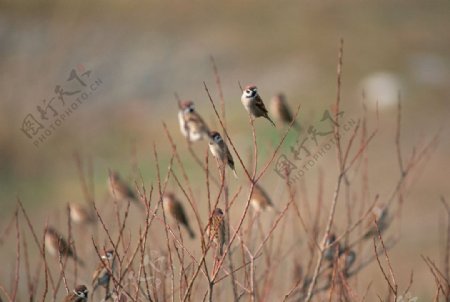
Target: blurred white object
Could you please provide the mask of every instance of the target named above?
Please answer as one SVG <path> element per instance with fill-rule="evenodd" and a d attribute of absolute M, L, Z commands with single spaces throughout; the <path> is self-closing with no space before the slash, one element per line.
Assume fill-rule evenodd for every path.
<path fill-rule="evenodd" d="M 420 54 L 415 54 L 409 57 L 409 67 L 411 71 L 412 76 L 418 83 L 432 86 L 437 87 L 443 87 L 448 86 L 449 82 L 450 74 L 450 63 L 444 58 L 438 55 L 430 53 L 418 53 Z"/>
<path fill-rule="evenodd" d="M 366 96 L 366 103 L 369 108 L 375 109 L 378 101 L 378 108 L 381 110 L 396 106 L 398 98 L 398 94 L 402 92 L 401 82 L 398 76 L 392 73 L 386 72 L 377 72 L 370 75 L 363 79 L 360 89 L 364 91 Z"/>

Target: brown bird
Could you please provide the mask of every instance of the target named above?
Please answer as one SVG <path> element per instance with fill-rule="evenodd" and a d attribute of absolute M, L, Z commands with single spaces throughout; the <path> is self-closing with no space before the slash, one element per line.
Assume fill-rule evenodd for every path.
<path fill-rule="evenodd" d="M 324 252 L 324 258 L 329 261 L 331 262 L 339 256 L 341 252 L 341 246 L 339 242 L 337 242 L 332 246 L 327 248 Z M 334 233 L 330 233 L 327 238 L 325 242 L 325 246 L 327 246 L 335 242 L 336 240 L 336 236 Z"/>
<path fill-rule="evenodd" d="M 83 206 L 82 204 L 78 203 L 71 203 L 69 204 L 70 212 L 70 217 L 73 222 L 80 225 L 85 224 L 91 224 L 96 222 L 96 217 L 91 209 L 87 206 Z"/>
<path fill-rule="evenodd" d="M 166 193 L 163 197 L 163 204 L 166 215 L 170 215 L 172 217 L 179 223 L 186 228 L 186 229 L 189 234 L 190 238 L 195 238 L 195 234 L 190 226 L 189 221 L 185 213 L 185 212 L 184 208 L 182 204 L 176 197 L 173 193 Z"/>
<path fill-rule="evenodd" d="M 112 197 L 120 201 L 129 201 L 141 207 L 145 206 L 138 200 L 137 196 L 130 186 L 124 181 L 116 171 L 112 171 L 108 180 L 109 190 Z"/>
<path fill-rule="evenodd" d="M 181 133 L 189 140 L 187 141 L 193 142 L 209 138 L 209 129 L 208 127 L 200 115 L 195 111 L 193 101 L 182 101 L 178 103 L 180 109 L 178 113 L 178 117 Z"/>
<path fill-rule="evenodd" d="M 356 260 L 356 254 L 353 250 L 349 250 L 347 247 L 343 252 L 344 257 L 344 267 L 343 272 L 344 270 L 344 275 L 348 276 L 349 272 L 350 269 L 355 262 Z"/>
<path fill-rule="evenodd" d="M 45 232 L 45 245 L 47 250 L 51 255 L 56 256 L 71 257 L 82 266 L 84 265 L 84 262 L 75 255 L 72 249 L 68 244 L 66 240 L 52 227 L 48 227 Z"/>
<path fill-rule="evenodd" d="M 245 108 L 248 112 L 252 118 L 264 117 L 268 120 L 275 126 L 275 124 L 272 120 L 268 115 L 268 111 L 265 106 L 262 100 L 257 91 L 257 87 L 254 85 L 247 85 L 243 91 L 241 98 L 241 101 Z"/>
<path fill-rule="evenodd" d="M 374 223 L 374 219 L 376 219 L 378 228 L 381 234 L 387 229 L 391 221 L 388 211 L 387 207 L 383 204 L 382 204 L 375 206 L 372 210 L 372 216 L 370 219 L 367 223 L 367 231 L 364 236 L 365 239 L 371 238 L 378 235 L 378 232 L 376 227 Z"/>
<path fill-rule="evenodd" d="M 250 201 L 252 206 L 257 212 L 261 211 L 265 211 L 267 209 L 274 209 L 274 206 L 270 198 L 266 192 L 264 191 L 262 187 L 256 184 L 253 189 L 252 196 L 251 194 Z"/>
<path fill-rule="evenodd" d="M 217 208 L 213 211 L 210 223 L 207 230 L 207 234 L 209 235 L 210 240 L 212 240 L 216 245 L 220 256 L 224 255 L 223 254 L 223 247 L 225 243 L 225 230 L 224 215 L 223 211 L 219 208 Z"/>
<path fill-rule="evenodd" d="M 92 276 L 93 294 L 98 286 L 103 286 L 108 292 L 108 289 L 111 277 L 111 272 L 114 272 L 115 266 L 115 253 L 113 249 L 110 249 L 105 252 L 105 255 L 101 256 L 101 260 L 98 265 Z"/>
<path fill-rule="evenodd" d="M 293 116 L 286 100 L 286 98 L 284 94 L 281 93 L 276 95 L 271 99 L 270 108 L 271 114 L 279 121 L 286 125 L 288 125 L 294 120 L 293 127 L 300 131 L 301 128 L 299 123 L 295 120 L 293 118 Z"/>
<path fill-rule="evenodd" d="M 232 170 L 235 177 L 236 178 L 237 178 L 237 174 L 235 170 L 235 167 L 233 158 L 226 144 L 219 133 L 213 130 L 210 134 L 209 148 L 211 152 L 216 159 L 222 163 L 227 164 Z"/>
<path fill-rule="evenodd" d="M 65 297 L 64 302 L 87 302 L 88 300 L 88 290 L 86 286 L 84 285 L 79 285 L 72 291 L 74 292 L 70 293 Z"/>

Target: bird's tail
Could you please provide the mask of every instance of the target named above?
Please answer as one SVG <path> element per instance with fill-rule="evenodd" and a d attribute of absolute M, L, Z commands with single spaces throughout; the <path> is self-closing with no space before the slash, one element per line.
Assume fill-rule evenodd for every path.
<path fill-rule="evenodd" d="M 302 128 L 300 124 L 296 121 L 294 121 L 293 126 L 293 128 L 299 132 L 303 131 L 302 130 Z"/>
<path fill-rule="evenodd" d="M 269 211 L 272 212 L 273 212 L 278 215 L 279 214 L 281 214 L 281 211 L 276 208 L 273 204 L 270 204 L 268 208 Z"/>
<path fill-rule="evenodd" d="M 264 117 L 269 120 L 274 127 L 276 127 L 275 123 L 273 121 L 268 115 L 267 113 Z"/>
<path fill-rule="evenodd" d="M 238 176 L 235 169 L 234 168 L 232 169 L 234 177 L 237 179 L 238 179 Z"/>
<path fill-rule="evenodd" d="M 79 258 L 75 255 L 73 255 L 73 259 L 77 262 L 80 267 L 84 267 L 85 265 L 84 261 Z"/>
<path fill-rule="evenodd" d="M 219 244 L 217 251 L 218 249 L 218 255 L 216 256 L 222 256 L 223 254 L 223 248 L 224 244 Z"/>
<path fill-rule="evenodd" d="M 191 239 L 194 239 L 195 238 L 195 234 L 191 227 L 189 226 L 191 225 L 186 225 L 186 228 Z"/>

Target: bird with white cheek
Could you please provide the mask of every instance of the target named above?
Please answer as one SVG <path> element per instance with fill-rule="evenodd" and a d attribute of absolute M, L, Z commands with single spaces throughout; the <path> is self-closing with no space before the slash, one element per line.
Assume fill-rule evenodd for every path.
<path fill-rule="evenodd" d="M 181 132 L 184 137 L 190 142 L 194 142 L 205 139 L 209 138 L 209 129 L 205 122 L 199 114 L 194 108 L 194 103 L 191 101 L 179 101 L 179 107 L 178 118 Z"/>
<path fill-rule="evenodd" d="M 101 256 L 101 260 L 98 265 L 92 276 L 93 293 L 99 285 L 105 288 L 108 295 L 108 289 L 111 278 L 111 272 L 114 272 L 115 266 L 115 253 L 113 249 L 111 249 L 106 251 L 105 255 Z"/>
<path fill-rule="evenodd" d="M 84 285 L 78 285 L 74 290 L 65 297 L 64 302 L 87 302 L 88 300 L 88 290 L 86 286 Z"/>
<path fill-rule="evenodd" d="M 241 102 L 252 118 L 264 117 L 271 122 L 274 127 L 276 125 L 268 115 L 268 111 L 265 106 L 262 100 L 257 91 L 257 87 L 254 85 L 247 85 L 243 91 L 241 98 Z"/>
<path fill-rule="evenodd" d="M 235 167 L 233 158 L 226 144 L 219 133 L 215 131 L 214 131 L 210 133 L 210 135 L 209 148 L 214 157 L 223 164 L 228 164 L 228 165 L 232 170 L 235 177 L 236 178 L 237 178 L 237 174 L 235 170 Z"/>

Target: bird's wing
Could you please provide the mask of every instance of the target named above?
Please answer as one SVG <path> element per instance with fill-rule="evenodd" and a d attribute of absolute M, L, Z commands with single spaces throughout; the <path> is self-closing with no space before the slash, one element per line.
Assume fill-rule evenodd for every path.
<path fill-rule="evenodd" d="M 227 162 L 230 166 L 233 170 L 234 168 L 234 160 L 231 153 L 227 147 L 226 148 L 226 154 Z"/>
<path fill-rule="evenodd" d="M 280 114 L 282 118 L 285 122 L 289 123 L 291 122 L 293 118 L 290 110 L 286 104 L 283 104 L 280 109 Z"/>
<path fill-rule="evenodd" d="M 94 285 L 98 278 L 105 268 L 105 264 L 102 260 L 97 266 L 97 267 L 92 276 L 92 284 Z"/>
<path fill-rule="evenodd" d="M 188 224 L 187 218 L 183 207 L 179 202 L 176 202 L 175 205 L 173 213 L 173 214 L 178 222 L 179 221 L 182 224 L 187 226 Z"/>
<path fill-rule="evenodd" d="M 202 118 L 198 113 L 195 112 L 189 113 L 186 118 L 186 124 L 187 124 L 189 128 L 193 129 L 197 128 L 195 129 L 202 131 L 209 132 L 209 128 L 208 127 Z"/>
<path fill-rule="evenodd" d="M 267 115 L 268 111 L 265 106 L 260 96 L 258 94 L 255 98 L 255 106 L 259 108 L 262 112 L 264 112 L 265 115 Z"/>

